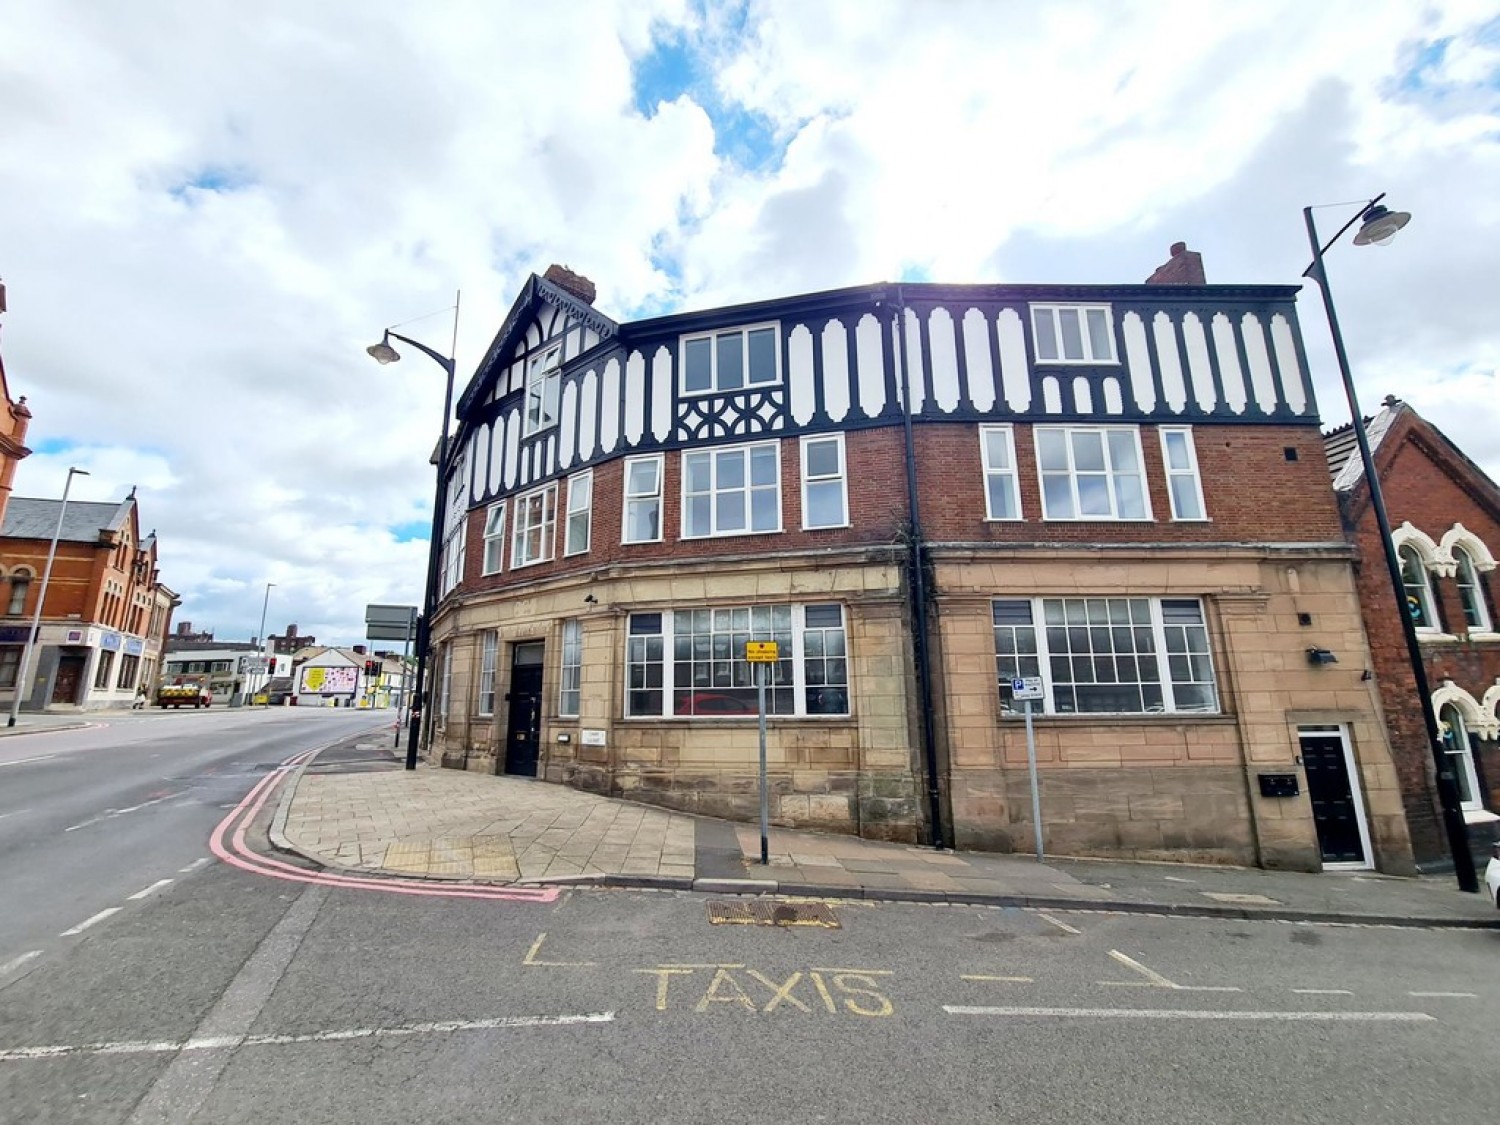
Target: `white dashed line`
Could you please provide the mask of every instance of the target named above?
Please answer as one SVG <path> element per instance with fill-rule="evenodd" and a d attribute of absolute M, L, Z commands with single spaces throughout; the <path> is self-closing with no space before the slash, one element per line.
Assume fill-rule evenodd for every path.
<path fill-rule="evenodd" d="M 33 950 L 21 954 L 0 965 L 0 978 L 4 978 L 32 960 L 42 955 L 43 950 Z"/>
<path fill-rule="evenodd" d="M 1352 996 L 1353 992 L 1349 990 L 1341 989 L 1292 989 L 1293 994 L 1304 995 L 1339 995 Z"/>
<path fill-rule="evenodd" d="M 1037 916 L 1057 928 L 1071 935 L 1080 935 L 1081 931 L 1045 912 L 1037 911 Z"/>
<path fill-rule="evenodd" d="M 108 809 L 105 813 L 66 828 L 64 832 L 71 832 L 110 819 L 149 807 L 174 798 L 181 795 L 181 793 L 173 793 L 147 801 L 137 805 L 119 809 Z"/>
<path fill-rule="evenodd" d="M 974 1007 L 945 1005 L 943 1009 L 947 1014 L 976 1016 L 1127 1019 L 1256 1021 L 1263 1022 L 1303 1022 L 1308 1021 L 1357 1022 L 1435 1022 L 1435 1017 L 1422 1012 L 1258 1011 L 1223 1011 L 1184 1009 L 1047 1008 L 1029 1007 Z"/>
<path fill-rule="evenodd" d="M 1477 994 L 1469 992 L 1421 991 L 1412 991 L 1407 994 L 1414 998 L 1436 998 L 1459 999 L 1477 999 Z"/>
<path fill-rule="evenodd" d="M 130 901 L 139 900 L 145 898 L 157 890 L 174 882 L 174 879 L 166 878 L 157 881 L 144 889 L 131 895 L 127 896 Z"/>
<path fill-rule="evenodd" d="M 57 757 L 53 754 L 36 756 L 4 762 L 0 762 L 0 767 L 13 766 L 43 761 Z"/>
<path fill-rule="evenodd" d="M 179 873 L 185 874 L 193 872 L 212 862 L 211 857 L 201 857 L 188 865 L 179 869 Z"/>
<path fill-rule="evenodd" d="M 117 907 L 111 907 L 103 910 L 76 926 L 61 932 L 58 936 L 76 936 L 99 922 L 119 912 L 123 908 Z"/>

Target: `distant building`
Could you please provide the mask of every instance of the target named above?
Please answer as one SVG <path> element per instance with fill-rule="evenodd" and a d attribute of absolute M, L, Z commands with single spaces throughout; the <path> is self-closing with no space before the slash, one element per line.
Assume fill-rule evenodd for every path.
<path fill-rule="evenodd" d="M 318 647 L 316 637 L 299 635 L 297 624 L 288 624 L 284 637 L 271 634 L 268 639 L 274 651 L 279 654 L 292 655 L 297 653 L 302 649 Z"/>
<path fill-rule="evenodd" d="M 17 466 L 31 451 L 25 444 L 29 423 L 32 416 L 24 396 L 17 400 L 12 400 L 5 373 L 3 356 L 0 356 L 0 523 L 2 523 Z M 6 311 L 5 286 L 0 282 L 0 315 Z"/>

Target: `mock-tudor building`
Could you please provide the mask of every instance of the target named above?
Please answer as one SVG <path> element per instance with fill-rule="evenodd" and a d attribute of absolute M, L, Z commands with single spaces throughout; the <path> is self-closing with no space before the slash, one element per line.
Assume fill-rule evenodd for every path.
<path fill-rule="evenodd" d="M 1225 861 L 1304 869 L 1335 865 L 1409 871 L 1411 855 L 1400 792 L 1374 689 L 1351 559 L 1327 476 L 1319 423 L 1290 286 L 1206 286 L 1197 259 L 1179 245 L 1152 285 L 876 284 L 620 323 L 593 307 L 594 286 L 559 266 L 528 280 L 461 398 L 448 486 L 428 755 L 445 766 L 527 775 L 688 810 L 753 819 L 757 809 L 757 702 L 745 642 L 777 641 L 768 740 L 774 821 L 881 838 L 1025 851 L 1033 838 L 1023 707 L 1011 695 L 1014 677 L 1041 679 L 1036 731 L 1043 823 L 1049 852 Z"/>
<path fill-rule="evenodd" d="M 1449 854 L 1436 796 L 1435 769 L 1399 614 L 1412 615 L 1437 718 L 1475 852 L 1497 838 L 1500 814 L 1500 608 L 1495 561 L 1500 555 L 1500 487 L 1438 430 L 1406 404 L 1388 396 L 1381 411 L 1366 422 L 1366 434 L 1380 479 L 1405 586 L 1405 605 L 1398 607 L 1383 558 L 1378 528 L 1351 427 L 1341 427 L 1325 437 L 1330 467 L 1348 528 L 1360 551 L 1359 588 L 1414 852 L 1418 861 L 1439 861 Z"/>

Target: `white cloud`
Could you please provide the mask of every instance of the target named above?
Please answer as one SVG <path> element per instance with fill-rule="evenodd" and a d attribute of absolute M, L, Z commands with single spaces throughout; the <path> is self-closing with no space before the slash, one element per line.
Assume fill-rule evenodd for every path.
<path fill-rule="evenodd" d="M 420 355 L 380 369 L 362 354 L 382 327 L 464 299 L 457 343 L 460 384 L 483 353 L 526 274 L 560 260 L 596 279 L 605 312 L 716 304 L 923 272 L 937 280 L 1141 280 L 1179 237 L 1205 253 L 1211 280 L 1296 283 L 1307 256 L 1300 207 L 1387 192 L 1417 218 L 1387 251 L 1338 250 L 1329 267 L 1367 410 L 1389 391 L 1407 398 L 1500 478 L 1500 344 L 1495 333 L 1497 226 L 1489 196 L 1500 175 L 1500 97 L 1492 3 L 1044 4 L 807 4 L 792 0 L 701 10 L 685 1 L 597 3 L 568 17 L 536 4 L 367 2 L 102 6 L 57 0 L 11 4 L 0 52 L 6 143 L 0 147 L 0 263 L 11 292 L 3 347 L 13 392 L 31 396 L 34 440 L 73 446 L 22 464 L 19 494 L 55 494 L 67 462 L 92 468 L 88 499 L 118 498 L 139 484 L 143 522 L 160 530 L 165 580 L 188 598 L 181 615 L 235 637 L 255 630 L 266 581 L 274 582 L 271 619 L 335 640 L 357 641 L 365 601 L 418 601 L 427 550 L 393 530 L 426 524 L 443 375 Z M 633 63 L 683 33 L 711 90 L 671 91 L 648 119 L 634 110 Z M 1318 298 L 1308 290 L 1301 315 L 1327 418 L 1344 418 Z M 785 151 L 767 169 L 740 168 L 725 105 L 766 123 Z M 447 352 L 453 325 L 443 313 L 402 329 Z"/>

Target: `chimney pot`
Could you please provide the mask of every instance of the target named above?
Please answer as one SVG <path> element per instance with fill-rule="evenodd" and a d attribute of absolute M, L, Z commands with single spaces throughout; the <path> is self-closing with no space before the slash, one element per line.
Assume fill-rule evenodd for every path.
<path fill-rule="evenodd" d="M 1201 286 L 1207 284 L 1201 254 L 1188 250 L 1185 242 L 1178 241 L 1170 245 L 1168 261 L 1155 270 L 1145 283 L 1151 285 L 1182 285 Z"/>
<path fill-rule="evenodd" d="M 544 279 L 572 294 L 582 300 L 587 304 L 592 305 L 596 296 L 596 288 L 593 282 L 585 276 L 576 273 L 566 266 L 554 263 L 548 267 L 544 275 Z"/>

